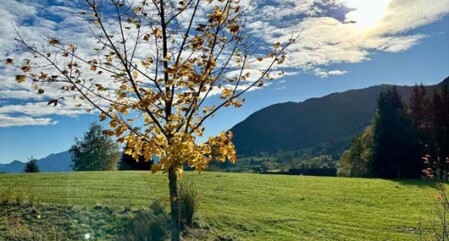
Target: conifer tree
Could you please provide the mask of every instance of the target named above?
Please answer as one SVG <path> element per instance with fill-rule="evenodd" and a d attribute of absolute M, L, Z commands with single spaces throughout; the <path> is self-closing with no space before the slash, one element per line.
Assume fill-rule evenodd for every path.
<path fill-rule="evenodd" d="M 417 141 L 416 134 L 410 120 L 406 117 L 405 106 L 400 95 L 396 87 L 392 87 L 381 93 L 378 101 L 376 114 L 374 120 L 374 133 L 373 154 L 371 166 L 374 176 L 385 178 L 415 178 L 420 176 L 421 168 L 421 161 L 419 153 L 417 153 Z"/>
<path fill-rule="evenodd" d="M 30 160 L 26 163 L 24 170 L 24 172 L 29 173 L 39 172 L 39 168 L 37 164 L 37 160 L 35 158 L 32 157 L 28 159 Z"/>

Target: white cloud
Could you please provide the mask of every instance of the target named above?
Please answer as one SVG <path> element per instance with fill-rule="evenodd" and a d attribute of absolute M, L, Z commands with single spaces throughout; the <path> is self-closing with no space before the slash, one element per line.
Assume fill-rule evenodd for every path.
<path fill-rule="evenodd" d="M 332 16 L 325 16 L 314 10 L 314 14 L 303 14 L 308 11 L 302 8 L 309 8 L 316 5 L 319 1 L 285 1 L 286 4 L 279 4 L 274 7 L 270 5 L 270 12 L 275 13 L 282 13 L 284 5 L 290 5 L 288 12 L 292 9 L 302 9 L 294 15 L 288 15 L 292 18 L 299 19 L 295 24 L 279 24 L 279 20 L 283 17 L 283 13 L 272 17 L 278 21 L 271 21 L 257 15 L 253 16 L 254 23 L 250 26 L 253 32 L 268 42 L 287 41 L 295 31 L 300 33 L 300 39 L 288 49 L 288 66 L 308 70 L 317 68 L 316 74 L 323 76 L 318 66 L 331 65 L 335 63 L 356 63 L 369 60 L 372 51 L 393 52 L 401 52 L 410 49 L 426 36 L 422 34 L 413 34 L 406 32 L 436 21 L 449 12 L 449 0 L 381 0 L 377 1 L 367 0 L 340 0 L 338 1 L 326 1 L 337 6 L 345 5 L 354 8 L 346 14 L 346 21 L 342 21 Z"/>
<path fill-rule="evenodd" d="M 65 116 L 73 116 L 71 117 L 77 116 L 86 112 L 76 108 L 72 108 L 63 104 L 60 104 L 56 106 L 52 105 L 54 104 L 49 105 L 45 102 L 32 102 L 28 103 L 19 105 L 8 105 L 0 107 L 0 114 L 8 114 L 21 113 L 30 116 L 34 117 L 41 116 L 58 115 Z"/>
<path fill-rule="evenodd" d="M 320 68 L 315 68 L 313 72 L 316 75 L 322 78 L 325 78 L 330 76 L 334 76 L 343 75 L 347 73 L 348 73 L 348 71 L 340 70 L 335 70 L 327 71 Z"/>
<path fill-rule="evenodd" d="M 57 123 L 57 121 L 55 121 L 50 118 L 35 118 L 27 116 L 22 116 L 14 117 L 6 115 L 1 115 L 0 113 L 0 128 L 3 127 L 25 126 L 46 125 L 53 125 Z"/>
<path fill-rule="evenodd" d="M 25 100 L 32 100 L 30 99 L 42 100 L 44 96 L 40 95 L 35 95 L 37 94 L 33 92 L 28 90 L 14 90 L 6 89 L 4 90 L 0 90 L 0 99 L 6 99 Z"/>

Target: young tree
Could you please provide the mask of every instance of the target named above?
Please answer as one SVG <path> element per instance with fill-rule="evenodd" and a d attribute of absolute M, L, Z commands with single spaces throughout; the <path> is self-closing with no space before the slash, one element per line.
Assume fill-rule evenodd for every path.
<path fill-rule="evenodd" d="M 102 127 L 98 124 L 92 123 L 82 139 L 75 139 L 75 144 L 70 149 L 72 156 L 73 171 L 103 171 L 116 170 L 118 161 L 120 157 L 119 145 L 110 137 L 104 134 Z"/>
<path fill-rule="evenodd" d="M 38 161 L 35 158 L 31 157 L 30 159 L 29 157 L 29 161 L 26 164 L 24 170 L 24 172 L 29 173 L 39 172 L 39 168 L 36 162 Z"/>
<path fill-rule="evenodd" d="M 104 132 L 131 146 L 125 151 L 137 160 L 142 154 L 147 161 L 155 154 L 160 160 L 151 167 L 153 172 L 161 171 L 168 174 L 172 224 L 171 235 L 172 240 L 179 240 L 179 216 L 177 180 L 182 174 L 182 168 L 185 164 L 199 171 L 205 170 L 212 159 L 235 162 L 236 155 L 231 132 L 223 132 L 201 143 L 196 139 L 204 134 L 204 122 L 225 107 L 240 107 L 244 102 L 242 95 L 253 88 L 262 87 L 267 82 L 283 72 L 269 75 L 274 65 L 283 63 L 285 59 L 284 51 L 295 39 L 281 39 L 284 43 L 276 42 L 271 47 L 261 46 L 261 40 L 249 38 L 246 29 L 245 8 L 241 8 L 239 0 L 189 0 L 185 1 L 155 0 L 135 1 L 131 4 L 120 0 L 84 0 L 86 8 L 77 15 L 91 25 L 91 32 L 96 44 L 92 49 L 80 49 L 73 43 L 63 43 L 59 38 L 49 37 L 44 49 L 28 43 L 18 32 L 18 41 L 39 58 L 46 60 L 49 65 L 36 67 L 29 59 L 22 68 L 25 74 L 17 75 L 16 81 L 23 82 L 28 78 L 34 80 L 38 93 L 45 93 L 44 85 L 56 85 L 79 100 L 99 112 L 100 120 L 108 119 L 110 128 Z M 56 106 L 62 99 L 55 98 L 48 103 Z"/>

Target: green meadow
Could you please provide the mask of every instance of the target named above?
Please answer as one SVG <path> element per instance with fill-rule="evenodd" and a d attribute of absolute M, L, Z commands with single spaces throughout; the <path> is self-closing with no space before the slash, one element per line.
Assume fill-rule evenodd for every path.
<path fill-rule="evenodd" d="M 407 180 L 401 181 L 374 179 L 270 175 L 206 172 L 201 174 L 186 173 L 183 180 L 191 182 L 199 192 L 200 204 L 197 220 L 207 225 L 207 238 L 211 240 L 419 240 L 420 227 L 428 234 L 435 205 L 436 188 L 435 183 L 421 180 Z M 162 174 L 153 175 L 147 172 L 76 172 L 72 173 L 0 174 L 0 190 L 1 198 L 31 199 L 34 203 L 48 207 L 65 207 L 76 208 L 88 213 L 96 207 L 110 208 L 112 212 L 126 208 L 138 209 L 148 207 L 152 201 L 159 200 L 168 204 L 167 178 Z M 7 230 L 6 218 L 0 217 L 0 241 Z M 9 215 L 17 209 L 7 209 L 4 204 L 1 215 Z M 105 221 L 97 224 L 98 228 L 114 229 Z M 103 219 L 110 220 L 107 215 L 102 214 Z"/>

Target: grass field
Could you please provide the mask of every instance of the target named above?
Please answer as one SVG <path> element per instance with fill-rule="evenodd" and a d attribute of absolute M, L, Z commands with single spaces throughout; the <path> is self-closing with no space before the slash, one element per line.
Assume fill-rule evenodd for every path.
<path fill-rule="evenodd" d="M 426 230 L 429 226 L 431 213 L 434 207 L 434 199 L 436 191 L 434 183 L 419 180 L 411 181 L 397 181 L 372 179 L 269 175 L 226 173 L 204 173 L 200 175 L 187 172 L 185 179 L 194 183 L 200 194 L 201 202 L 199 217 L 210 226 L 209 232 L 214 235 L 210 237 L 224 236 L 239 240 L 417 240 L 420 221 Z M 167 201 L 167 179 L 163 174 L 153 175 L 146 172 L 76 172 L 78 173 L 26 174 L 14 175 L 4 174 L 0 175 L 0 194 L 9 190 L 33 197 L 35 201 L 53 205 L 91 207 L 101 205 L 111 207 L 131 206 L 136 208 L 148 206 L 153 199 Z"/>

